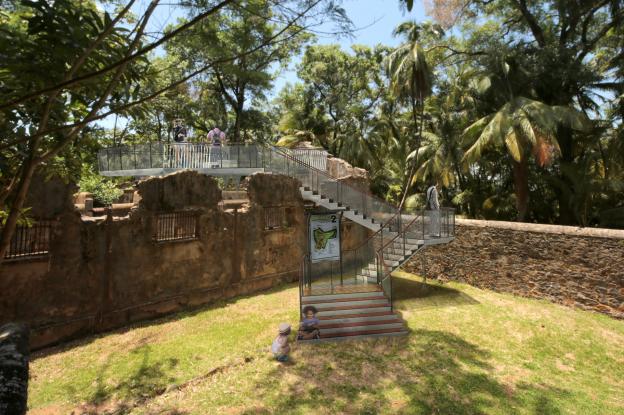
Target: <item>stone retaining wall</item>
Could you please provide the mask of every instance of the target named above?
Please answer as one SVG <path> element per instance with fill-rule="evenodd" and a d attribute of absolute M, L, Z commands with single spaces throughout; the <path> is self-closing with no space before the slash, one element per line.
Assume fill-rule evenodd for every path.
<path fill-rule="evenodd" d="M 49 256 L 42 259 L 7 261 L 0 268 L 0 324 L 12 321 L 26 322 L 31 326 L 31 347 L 38 348 L 69 339 L 126 325 L 132 322 L 155 317 L 222 299 L 266 289 L 282 282 L 298 280 L 306 242 L 305 214 L 298 181 L 285 176 L 257 173 L 249 178 L 249 204 L 240 209 L 220 210 L 221 193 L 214 178 L 188 171 L 143 181 L 138 186 L 141 199 L 128 216 L 100 218 L 82 216 L 72 208 L 57 216 Z M 195 211 L 198 216 L 197 240 L 157 242 L 153 240 L 156 214 L 181 210 Z M 287 226 L 265 230 L 265 207 L 284 207 Z M 343 236 L 351 244 L 356 244 L 368 234 L 346 225 Z M 66 192 L 70 199 L 73 192 Z"/>
<path fill-rule="evenodd" d="M 582 229 L 573 227 L 504 222 L 469 220 L 457 219 L 456 240 L 450 244 L 426 248 L 427 277 L 465 282 L 478 287 L 529 297 L 547 299 L 554 302 L 600 312 L 618 318 L 624 318 L 624 231 L 604 229 Z M 407 270 L 418 274 L 422 270 L 420 258 L 416 258 L 405 266 Z"/>

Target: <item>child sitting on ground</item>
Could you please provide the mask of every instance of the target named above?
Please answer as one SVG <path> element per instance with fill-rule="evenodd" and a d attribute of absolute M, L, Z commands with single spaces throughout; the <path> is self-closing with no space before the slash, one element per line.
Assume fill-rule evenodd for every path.
<path fill-rule="evenodd" d="M 290 351 L 290 347 L 288 343 L 288 336 L 291 331 L 291 326 L 287 323 L 281 323 L 279 326 L 279 334 L 274 340 L 272 344 L 271 350 L 275 358 L 280 362 L 286 362 L 288 359 L 288 355 Z"/>
<path fill-rule="evenodd" d="M 298 339 L 302 340 L 319 339 L 320 337 L 320 331 L 318 327 L 320 322 L 316 315 L 318 311 L 314 306 L 306 306 L 303 310 L 303 319 L 301 322 L 298 335 Z"/>

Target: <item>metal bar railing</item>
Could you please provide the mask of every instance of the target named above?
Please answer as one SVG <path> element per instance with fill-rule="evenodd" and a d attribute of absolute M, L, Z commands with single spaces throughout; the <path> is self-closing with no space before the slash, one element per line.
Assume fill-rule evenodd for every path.
<path fill-rule="evenodd" d="M 234 144 L 223 146 L 218 146 L 207 143 L 159 143 L 137 144 L 106 148 L 98 151 L 98 167 L 101 172 L 108 172 L 151 169 L 156 168 L 179 169 L 227 168 L 262 168 L 265 164 L 264 151 L 265 147 L 260 145 Z M 288 150 L 293 158 L 307 166 L 325 171 L 327 164 L 327 152 L 319 150 L 304 150 Z"/>
<path fill-rule="evenodd" d="M 177 241 L 198 239 L 197 225 L 198 219 L 198 212 L 179 211 L 179 212 L 156 213 L 154 219 L 154 223 L 153 240 L 157 242 Z"/>
<path fill-rule="evenodd" d="M 17 225 L 10 242 L 9 247 L 5 255 L 5 259 L 24 259 L 41 256 L 49 254 L 52 232 L 54 221 L 46 220 L 40 220 L 30 226 L 26 225 Z"/>
<path fill-rule="evenodd" d="M 267 230 L 277 229 L 285 227 L 286 219 L 286 208 L 283 206 L 264 206 L 264 218 L 265 220 L 264 229 Z"/>

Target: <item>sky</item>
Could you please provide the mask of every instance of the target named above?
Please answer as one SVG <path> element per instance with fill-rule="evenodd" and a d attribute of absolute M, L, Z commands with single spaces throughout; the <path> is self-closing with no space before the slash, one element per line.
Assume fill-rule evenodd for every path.
<path fill-rule="evenodd" d="M 380 43 L 385 45 L 394 46 L 398 44 L 398 39 L 392 38 L 392 30 L 403 21 L 414 19 L 418 21 L 426 20 L 422 2 L 417 0 L 411 12 L 400 9 L 398 0 L 343 0 L 342 6 L 353 23 L 356 30 L 352 37 L 339 38 L 325 35 L 317 35 L 316 43 L 323 44 L 339 43 L 344 50 L 350 50 L 352 44 L 361 44 L 373 47 Z M 157 8 L 150 22 L 148 31 L 159 32 L 167 25 L 175 23 L 177 19 L 186 15 L 187 9 L 174 5 L 170 2 Z M 272 95 L 276 94 L 287 82 L 294 83 L 297 79 L 295 67 L 300 60 L 300 56 L 296 56 L 289 66 L 289 69 L 282 72 L 275 81 Z M 139 0 L 132 9 L 137 15 L 141 15 L 149 3 L 149 0 Z M 318 28 L 322 31 L 331 31 L 331 26 Z"/>
<path fill-rule="evenodd" d="M 416 0 L 411 13 L 401 9 L 398 0 L 343 0 L 342 6 L 356 29 L 352 37 L 337 38 L 332 36 L 322 35 L 317 35 L 316 44 L 340 44 L 343 50 L 349 50 L 353 44 L 360 44 L 372 47 L 378 44 L 397 46 L 400 41 L 392 36 L 393 29 L 399 24 L 407 20 L 413 20 L 422 21 L 427 19 L 421 1 Z M 148 25 L 147 32 L 161 32 L 169 24 L 174 24 L 178 18 L 186 17 L 187 9 L 176 6 L 171 2 L 157 7 Z M 288 68 L 279 73 L 274 82 L 272 91 L 268 95 L 269 99 L 277 95 L 286 83 L 297 83 L 296 66 L 302 56 L 295 56 L 291 62 Z M 149 0 L 138 0 L 132 10 L 139 17 L 149 4 Z M 114 121 L 114 117 L 109 117 L 99 123 L 106 128 L 112 128 Z M 330 31 L 332 27 L 322 27 L 318 30 L 325 31 Z"/>
<path fill-rule="evenodd" d="M 400 9 L 398 0 L 344 0 L 343 6 L 354 25 L 357 29 L 352 38 L 318 37 L 316 44 L 340 44 L 343 50 L 349 50 L 353 44 L 360 44 L 372 47 L 378 44 L 382 44 L 395 47 L 400 41 L 392 36 L 393 29 L 399 24 L 407 20 L 413 20 L 422 21 L 427 19 L 421 2 L 417 0 L 411 12 Z M 288 70 L 281 73 L 274 83 L 273 96 L 288 82 L 293 83 L 297 81 L 295 66 L 300 60 L 299 55 L 291 63 Z"/>

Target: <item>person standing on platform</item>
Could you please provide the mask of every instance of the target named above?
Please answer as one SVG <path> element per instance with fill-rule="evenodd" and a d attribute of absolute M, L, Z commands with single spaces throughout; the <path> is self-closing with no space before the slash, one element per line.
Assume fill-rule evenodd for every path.
<path fill-rule="evenodd" d="M 430 225 L 429 234 L 431 237 L 438 238 L 440 237 L 440 206 L 438 198 L 438 193 L 436 183 L 432 181 L 426 193 L 426 208 L 429 212 L 430 221 Z"/>
<path fill-rule="evenodd" d="M 217 168 L 222 167 L 224 157 L 223 150 L 220 146 L 225 145 L 225 133 L 218 128 L 215 128 L 209 131 L 207 136 L 210 144 L 210 148 L 209 163 L 212 168 Z"/>

